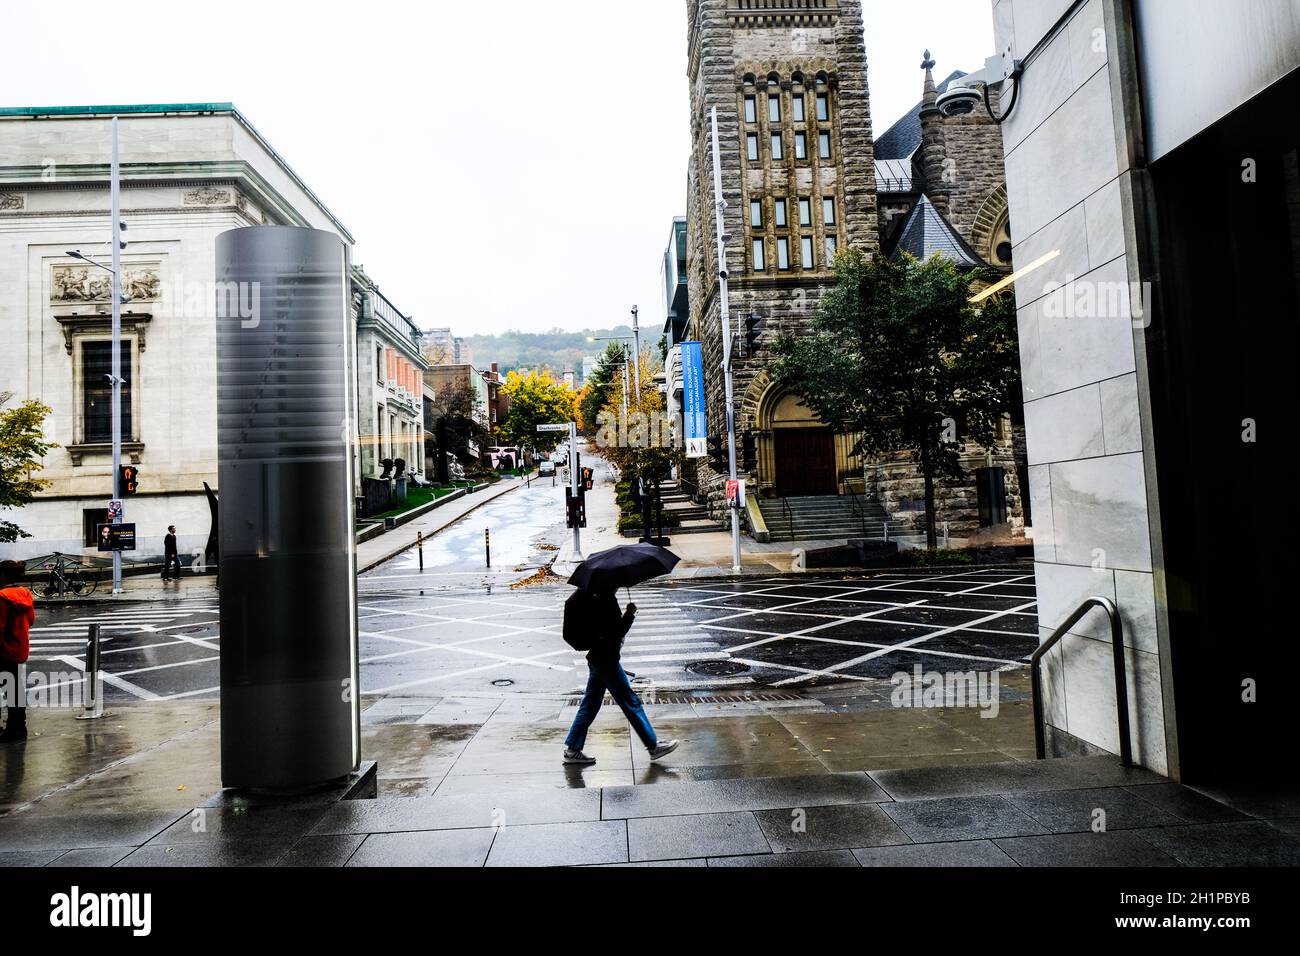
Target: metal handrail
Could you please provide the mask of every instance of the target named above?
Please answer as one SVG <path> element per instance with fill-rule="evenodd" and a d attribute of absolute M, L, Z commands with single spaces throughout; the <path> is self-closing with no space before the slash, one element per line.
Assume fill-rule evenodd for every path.
<path fill-rule="evenodd" d="M 867 530 L 865 516 L 865 508 L 859 500 L 859 497 L 852 487 L 849 479 L 841 477 L 841 494 L 847 492 L 851 499 L 851 514 L 855 514 L 859 517 L 860 529 L 863 537 L 867 537 Z"/>
<path fill-rule="evenodd" d="M 1122 621 L 1115 603 L 1107 597 L 1092 596 L 1080 605 L 1033 653 L 1030 657 L 1036 752 L 1037 759 L 1045 759 L 1045 744 L 1044 721 L 1041 685 L 1041 660 L 1066 633 L 1094 607 L 1099 607 L 1106 612 L 1110 622 L 1117 706 L 1117 716 L 1122 766 L 1133 766 L 1130 733 Z"/>
<path fill-rule="evenodd" d="M 793 538 L 794 533 L 793 514 L 786 497 L 783 496 L 779 499 L 782 505 L 783 515 L 786 519 L 787 523 L 787 529 Z"/>

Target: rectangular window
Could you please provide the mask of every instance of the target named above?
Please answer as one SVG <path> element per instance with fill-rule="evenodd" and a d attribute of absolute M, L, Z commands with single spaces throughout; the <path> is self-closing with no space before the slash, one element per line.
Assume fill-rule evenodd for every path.
<path fill-rule="evenodd" d="M 103 509 L 83 509 L 83 546 L 89 548 L 98 546 L 98 525 L 109 523 L 107 508 Z"/>
<path fill-rule="evenodd" d="M 745 122 L 752 124 L 757 122 L 756 111 L 756 100 L 754 96 L 746 96 L 744 99 L 744 114 Z"/>
<path fill-rule="evenodd" d="M 835 199 L 832 197 L 826 197 L 823 201 L 823 210 L 824 214 L 823 219 L 824 223 L 828 225 L 832 225 L 836 224 L 836 216 Z"/>
<path fill-rule="evenodd" d="M 786 200 L 778 198 L 775 202 L 775 222 L 777 227 L 782 228 L 787 227 L 787 207 Z"/>
<path fill-rule="evenodd" d="M 781 133 L 774 133 L 771 137 L 771 147 L 773 160 L 779 160 L 783 159 L 783 143 Z"/>
<path fill-rule="evenodd" d="M 762 204 L 761 200 L 753 200 L 750 202 L 751 216 L 751 227 L 757 229 L 763 227 Z"/>
<path fill-rule="evenodd" d="M 779 95 L 769 95 L 769 120 L 772 124 L 781 122 L 781 104 Z"/>
<path fill-rule="evenodd" d="M 804 197 L 799 199 L 799 220 L 800 226 L 807 227 L 812 226 L 811 213 L 811 202 L 809 198 Z"/>
<path fill-rule="evenodd" d="M 803 269 L 809 270 L 814 268 L 813 244 L 813 238 L 810 236 L 804 236 L 801 240 L 801 262 Z"/>
<path fill-rule="evenodd" d="M 386 366 L 385 359 L 385 351 L 383 346 L 377 346 L 376 353 L 376 371 L 378 383 L 382 385 L 386 383 L 384 376 L 384 371 Z"/>
<path fill-rule="evenodd" d="M 821 132 L 819 135 L 819 154 L 821 159 L 831 159 L 831 147 L 830 134 L 827 132 Z"/>
<path fill-rule="evenodd" d="M 816 114 L 819 121 L 829 121 L 829 98 L 827 93 L 818 93 L 817 100 Z"/>
<path fill-rule="evenodd" d="M 766 271 L 765 250 L 765 246 L 763 238 L 754 238 L 752 244 L 753 269 L 756 272 Z"/>
<path fill-rule="evenodd" d="M 826 257 L 828 265 L 833 263 L 837 252 L 837 237 L 828 235 L 825 240 Z"/>
<path fill-rule="evenodd" d="M 82 343 L 82 384 L 83 442 L 89 444 L 112 443 L 112 389 L 111 385 L 112 357 L 111 341 L 87 341 Z M 122 341 L 120 345 L 121 367 L 121 435 L 126 441 L 132 437 L 131 411 L 132 349 L 130 341 Z"/>
<path fill-rule="evenodd" d="M 747 142 L 747 157 L 749 161 L 754 162 L 758 161 L 759 157 L 758 138 L 757 134 L 749 133 L 746 138 Z"/>
<path fill-rule="evenodd" d="M 793 112 L 793 120 L 797 123 L 805 121 L 805 101 L 802 95 L 793 96 L 792 102 Z"/>
<path fill-rule="evenodd" d="M 804 160 L 808 158 L 806 133 L 800 131 L 795 133 L 796 160 Z"/>
<path fill-rule="evenodd" d="M 788 238 L 781 237 L 777 239 L 778 261 L 778 269 L 787 271 L 790 267 L 790 257 L 789 242 Z"/>

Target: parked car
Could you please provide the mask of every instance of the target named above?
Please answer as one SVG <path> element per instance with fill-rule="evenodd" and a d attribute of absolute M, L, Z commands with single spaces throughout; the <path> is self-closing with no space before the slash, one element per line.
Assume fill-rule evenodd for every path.
<path fill-rule="evenodd" d="M 542 460 L 539 466 L 539 476 L 554 476 L 556 473 L 556 463 L 551 460 Z"/>

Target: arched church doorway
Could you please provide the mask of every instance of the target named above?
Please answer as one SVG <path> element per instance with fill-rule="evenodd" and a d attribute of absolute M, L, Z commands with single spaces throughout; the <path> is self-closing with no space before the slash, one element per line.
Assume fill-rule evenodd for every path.
<path fill-rule="evenodd" d="M 811 410 L 796 395 L 788 394 L 780 399 L 773 410 L 771 424 L 773 443 L 775 492 L 782 497 L 837 494 L 836 444 L 833 430 L 823 424 Z"/>

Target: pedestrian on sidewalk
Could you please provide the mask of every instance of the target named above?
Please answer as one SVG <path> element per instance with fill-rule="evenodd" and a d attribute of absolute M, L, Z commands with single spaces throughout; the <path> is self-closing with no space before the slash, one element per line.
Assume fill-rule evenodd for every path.
<path fill-rule="evenodd" d="M 4 731 L 0 733 L 0 743 L 19 742 L 27 739 L 25 703 L 24 670 L 22 666 L 28 660 L 30 651 L 30 628 L 35 619 L 34 602 L 30 590 L 19 585 L 25 576 L 25 563 L 7 560 L 0 563 L 0 688 L 5 689 L 8 718 Z"/>
<path fill-rule="evenodd" d="M 164 538 L 164 566 L 162 572 L 162 580 L 167 580 L 173 567 L 175 571 L 174 578 L 179 580 L 181 576 L 181 565 L 179 559 L 176 532 L 175 526 L 169 525 L 168 532 Z"/>
<path fill-rule="evenodd" d="M 575 640 L 588 648 L 587 658 L 589 673 L 584 695 L 565 743 L 563 762 L 567 765 L 591 765 L 597 761 L 583 752 L 588 731 L 601 708 L 607 690 L 622 710 L 633 730 L 648 750 L 651 760 L 657 760 L 678 748 L 678 740 L 659 741 L 639 698 L 633 690 L 620 661 L 622 644 L 635 619 L 636 605 L 630 602 L 621 612 L 615 593 L 579 589 L 566 601 L 564 623 L 565 639 L 572 645 Z"/>

